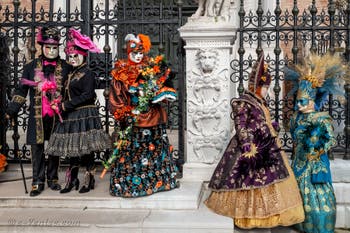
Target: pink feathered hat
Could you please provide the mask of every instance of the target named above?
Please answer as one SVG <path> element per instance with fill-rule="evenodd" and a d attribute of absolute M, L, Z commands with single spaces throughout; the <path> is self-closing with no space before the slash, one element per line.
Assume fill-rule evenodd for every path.
<path fill-rule="evenodd" d="M 93 42 L 89 37 L 82 34 L 78 31 L 74 29 L 70 29 L 68 33 L 68 39 L 66 44 L 65 53 L 69 55 L 70 54 L 80 54 L 84 56 L 87 56 L 88 52 L 97 53 L 101 52 L 100 50 Z"/>

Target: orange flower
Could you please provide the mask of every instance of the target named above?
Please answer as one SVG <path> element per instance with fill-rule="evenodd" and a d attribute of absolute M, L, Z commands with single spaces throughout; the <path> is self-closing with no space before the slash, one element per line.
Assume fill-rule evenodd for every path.
<path fill-rule="evenodd" d="M 162 181 L 158 181 L 156 184 L 156 188 L 158 188 L 162 186 L 163 182 Z"/>
<path fill-rule="evenodd" d="M 113 115 L 114 115 L 114 118 L 118 121 L 122 120 L 123 119 L 127 116 L 131 114 L 132 108 L 131 106 L 124 106 L 120 109 L 116 109 L 116 110 Z"/>
<path fill-rule="evenodd" d="M 160 72 L 160 67 L 159 66 L 155 66 L 154 65 L 153 70 L 156 74 Z"/>
<path fill-rule="evenodd" d="M 157 57 L 156 55 L 155 62 L 157 64 L 161 61 L 163 60 L 163 56 L 162 55 L 158 55 Z"/>
<path fill-rule="evenodd" d="M 155 145 L 151 143 L 150 145 L 149 143 L 149 150 L 152 151 L 155 149 Z"/>
<path fill-rule="evenodd" d="M 159 85 L 164 83 L 166 79 L 166 78 L 167 77 L 164 76 L 160 77 L 157 81 L 158 86 Z"/>
<path fill-rule="evenodd" d="M 120 163 L 124 163 L 125 162 L 125 158 L 123 157 L 121 157 L 119 161 Z"/>
<path fill-rule="evenodd" d="M 6 157 L 2 154 L 0 154 L 0 172 L 3 172 L 4 171 L 7 164 L 6 159 Z"/>

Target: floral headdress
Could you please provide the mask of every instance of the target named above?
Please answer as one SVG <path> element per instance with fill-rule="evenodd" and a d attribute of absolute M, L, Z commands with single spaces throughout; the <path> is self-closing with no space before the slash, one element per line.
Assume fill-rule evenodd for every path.
<path fill-rule="evenodd" d="M 37 35 L 37 43 L 41 45 L 46 44 L 59 45 L 60 37 L 59 32 L 56 28 L 52 27 L 41 27 L 43 28 L 39 28 L 39 31 Z"/>
<path fill-rule="evenodd" d="M 317 55 L 312 53 L 305 59 L 301 65 L 297 65 L 293 68 L 284 67 L 285 79 L 293 82 L 293 87 L 289 94 L 294 96 L 295 92 L 297 100 L 306 99 L 315 101 L 315 108 L 318 112 L 322 108 L 327 101 L 329 93 L 337 96 L 344 97 L 345 92 L 343 86 L 343 77 L 345 70 L 340 57 L 332 55 L 328 53 L 322 56 Z"/>
<path fill-rule="evenodd" d="M 134 34 L 127 34 L 125 38 L 125 40 L 127 44 L 127 54 L 129 54 L 131 52 L 140 51 L 146 53 L 147 53 L 150 51 L 151 47 L 151 43 L 150 38 L 146 35 L 142 34 L 138 34 L 136 37 Z"/>
<path fill-rule="evenodd" d="M 271 82 L 271 76 L 268 69 L 268 65 L 264 62 L 264 54 L 265 53 L 261 52 L 256 62 L 252 68 L 252 72 L 250 74 L 249 78 L 248 87 L 251 92 L 256 93 L 256 91 L 264 85 L 269 86 Z"/>
<path fill-rule="evenodd" d="M 87 56 L 88 52 L 97 53 L 101 52 L 100 50 L 89 37 L 82 34 L 78 31 L 74 29 L 70 29 L 68 33 L 68 38 L 65 50 L 66 54 L 80 54 L 84 56 Z"/>

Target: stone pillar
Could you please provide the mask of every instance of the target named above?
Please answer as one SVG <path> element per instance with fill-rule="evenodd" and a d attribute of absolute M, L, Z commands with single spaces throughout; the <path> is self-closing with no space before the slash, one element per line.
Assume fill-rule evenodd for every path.
<path fill-rule="evenodd" d="M 186 160 L 183 171 L 183 180 L 204 181 L 209 180 L 218 161 L 221 157 L 226 147 L 231 136 L 231 120 L 230 115 L 231 111 L 230 102 L 233 88 L 230 79 L 230 62 L 232 58 L 232 47 L 236 31 L 229 15 L 233 14 L 226 6 L 224 14 L 213 16 L 205 16 L 202 10 L 202 15 L 194 14 L 184 26 L 179 29 L 180 35 L 185 42 L 186 58 L 186 130 L 186 141 L 185 146 Z M 228 3 L 232 6 L 231 2 L 225 0 L 224 4 Z"/>

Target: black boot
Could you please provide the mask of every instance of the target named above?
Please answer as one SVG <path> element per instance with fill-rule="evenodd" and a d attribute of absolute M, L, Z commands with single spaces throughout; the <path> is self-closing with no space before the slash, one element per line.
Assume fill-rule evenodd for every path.
<path fill-rule="evenodd" d="M 60 190 L 60 193 L 67 193 L 71 191 L 74 186 L 77 191 L 79 187 L 79 179 L 77 178 L 78 176 L 78 172 L 79 168 L 78 166 L 74 166 L 74 167 L 68 169 L 66 173 L 66 184 L 64 189 Z"/>
<path fill-rule="evenodd" d="M 37 185 L 32 185 L 32 190 L 30 192 L 30 196 L 38 196 L 44 189 L 44 184 L 35 184 Z"/>
<path fill-rule="evenodd" d="M 95 184 L 95 180 L 94 176 L 95 172 L 95 169 L 91 171 L 86 171 L 85 175 L 85 179 L 83 187 L 79 190 L 79 193 L 84 193 L 88 192 L 93 189 L 94 189 Z"/>
<path fill-rule="evenodd" d="M 58 182 L 58 180 L 47 180 L 48 187 L 52 190 L 55 191 L 61 190 L 61 186 Z"/>

